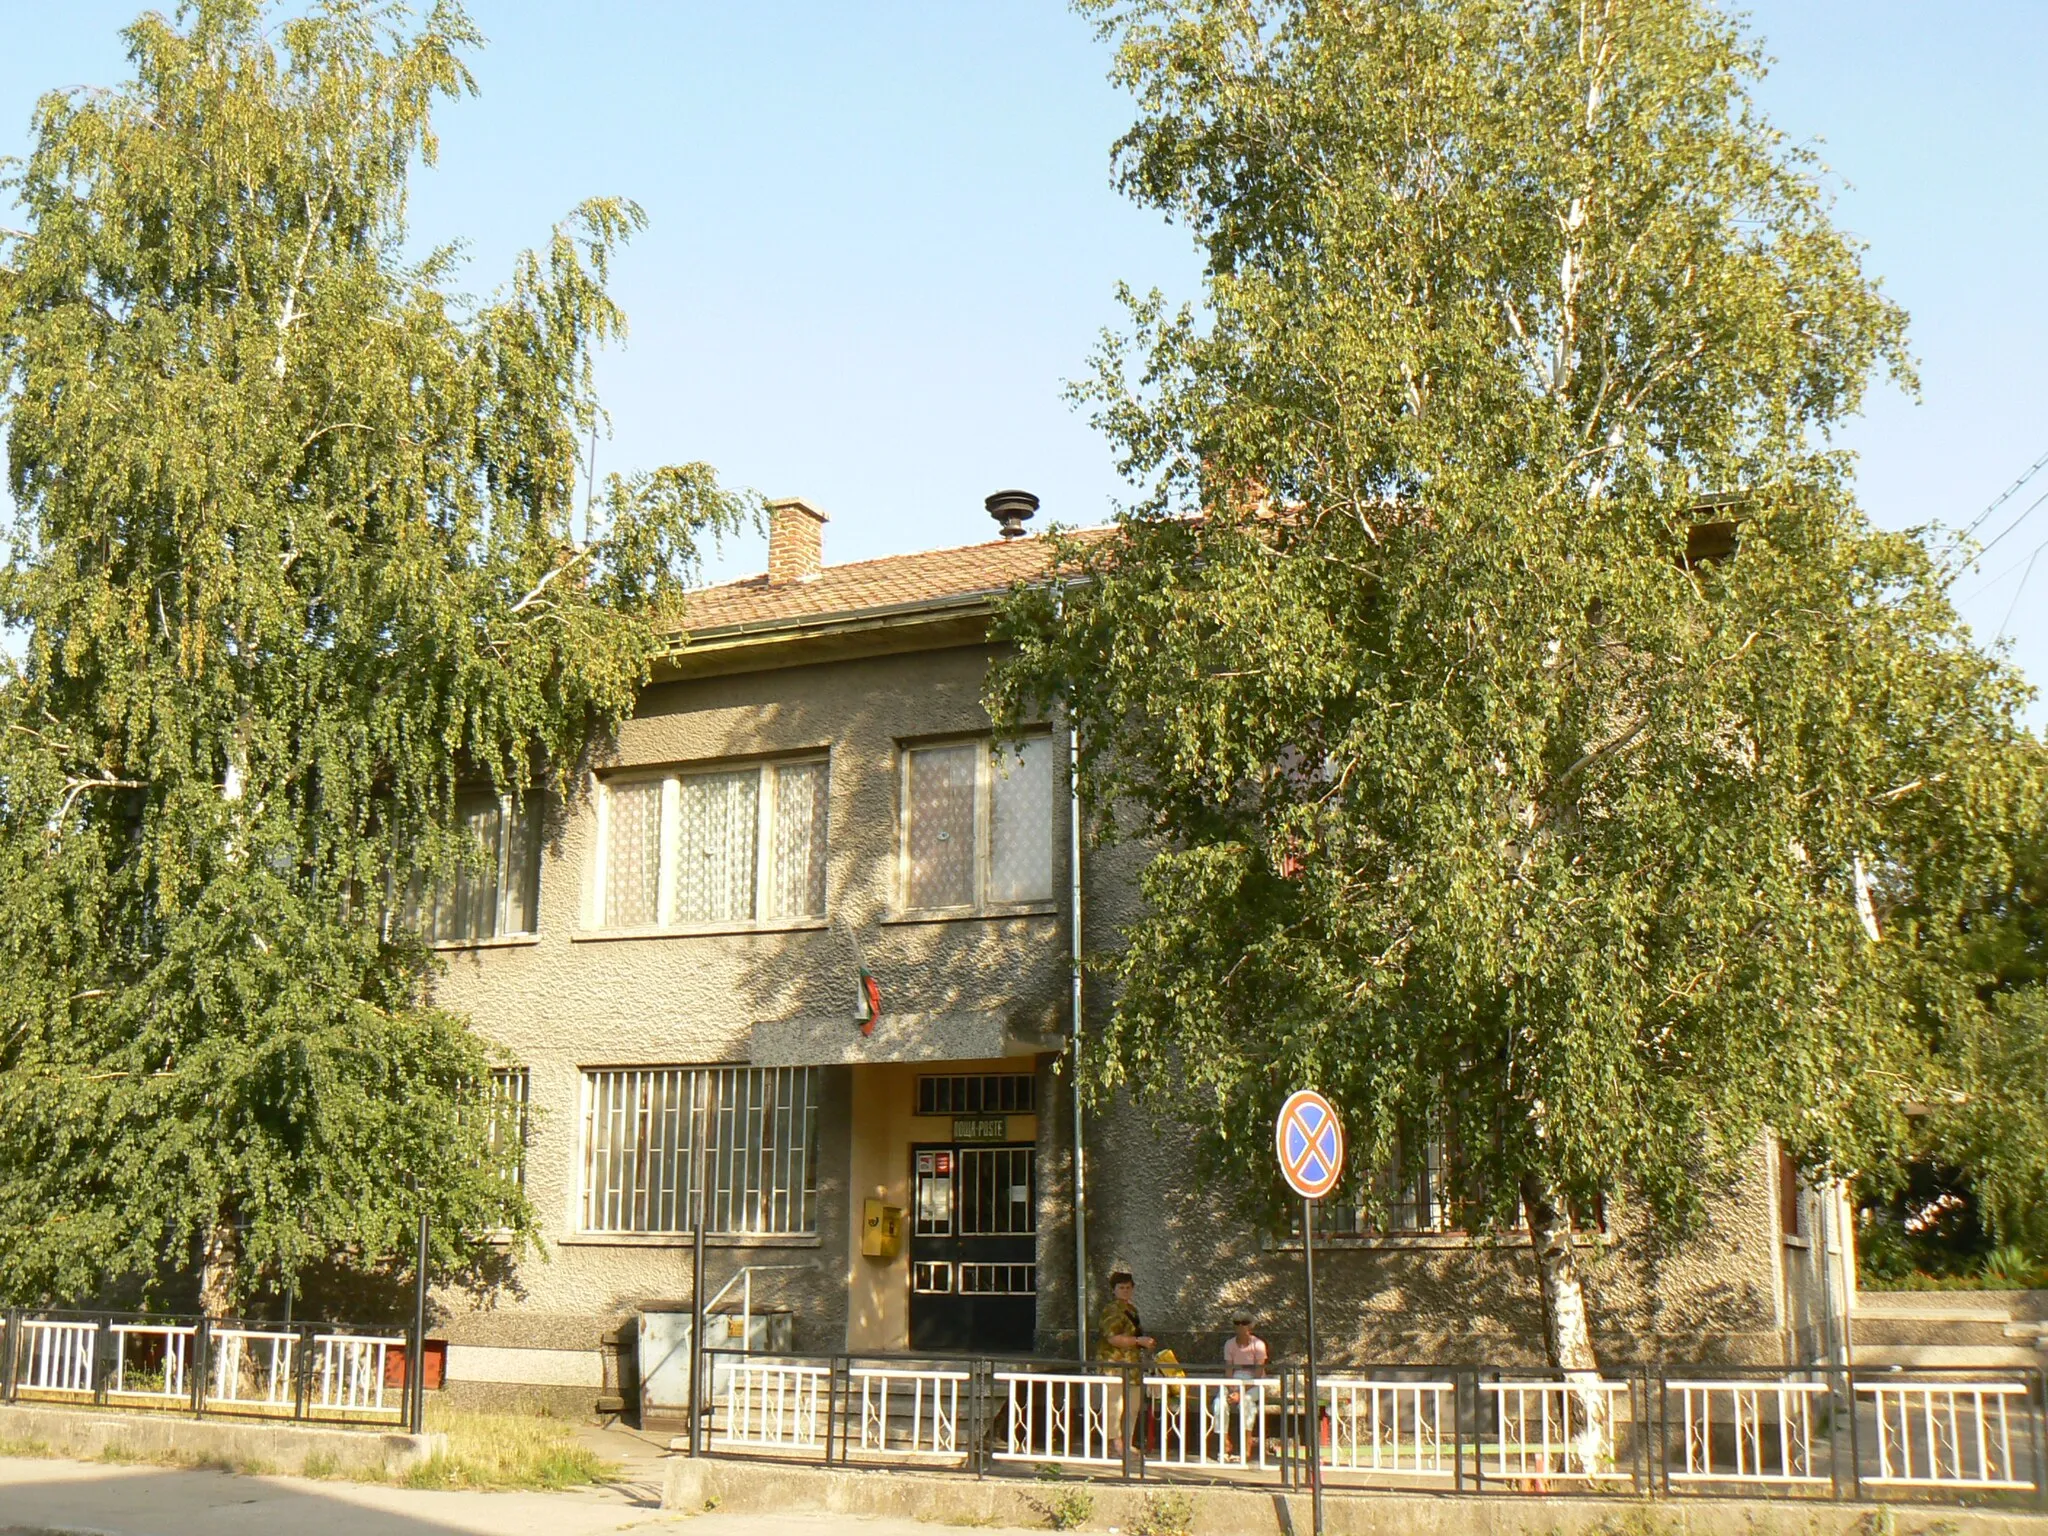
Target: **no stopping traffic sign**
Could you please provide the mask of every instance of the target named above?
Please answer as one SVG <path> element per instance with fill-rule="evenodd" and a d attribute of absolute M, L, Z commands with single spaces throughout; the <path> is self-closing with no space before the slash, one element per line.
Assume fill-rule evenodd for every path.
<path fill-rule="evenodd" d="M 1295 1193 L 1314 1201 L 1326 1195 L 1338 1183 L 1343 1167 L 1343 1134 L 1335 1109 L 1323 1096 L 1312 1090 L 1298 1090 L 1285 1101 L 1275 1123 L 1276 1151 L 1283 1176 Z"/>

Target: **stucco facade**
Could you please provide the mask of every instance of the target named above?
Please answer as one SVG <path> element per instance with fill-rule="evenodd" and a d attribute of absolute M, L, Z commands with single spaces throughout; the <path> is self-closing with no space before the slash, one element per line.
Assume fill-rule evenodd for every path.
<path fill-rule="evenodd" d="M 933 917 L 903 911 L 904 752 L 921 744 L 988 732 L 980 694 L 993 653 L 983 637 L 988 591 L 968 589 L 812 613 L 706 627 L 660 672 L 615 740 L 595 752 L 577 798 L 548 808 L 533 934 L 448 948 L 439 993 L 530 1074 L 525 1184 L 541 1222 L 541 1251 L 518 1265 L 516 1284 L 481 1306 L 448 1298 L 439 1324 L 451 1341 L 450 1382 L 464 1391 L 526 1391 L 587 1412 L 600 1395 L 633 1399 L 631 1336 L 636 1314 L 691 1305 L 690 1237 L 582 1231 L 581 1180 L 587 1178 L 583 1073 L 605 1068 L 715 1065 L 810 1066 L 818 1079 L 814 1229 L 798 1236 L 710 1238 L 707 1292 L 753 1264 L 755 1305 L 788 1309 L 799 1352 L 892 1351 L 909 1345 L 910 1255 L 862 1252 L 863 1201 L 911 1209 L 911 1149 L 949 1139 L 951 1122 L 915 1112 L 920 1073 L 1030 1074 L 1034 1109 L 1008 1117 L 1006 1139 L 1035 1149 L 1036 1349 L 1069 1354 L 1075 1345 L 1071 1100 L 1061 1054 L 1069 1024 L 1069 862 L 1063 781 L 1042 829 L 1052 848 L 1051 899 Z M 609 774 L 785 759 L 796 754 L 827 760 L 825 915 L 657 933 L 608 931 L 595 917 L 599 786 Z M 1090 1315 L 1112 1266 L 1136 1270 L 1148 1329 L 1189 1358 L 1213 1358 L 1233 1308 L 1251 1307 L 1277 1352 L 1299 1349 L 1300 1253 L 1245 1225 L 1197 1172 L 1187 1129 L 1125 1104 L 1087 1124 Z M 1597 1340 L 1614 1357 L 1779 1359 L 1788 1346 L 1787 1277 L 1771 1163 L 1759 1148 L 1752 1175 L 1710 1195 L 1705 1229 L 1669 1245 L 1638 1228 L 1622 1196 L 1587 1254 Z M 1532 1362 L 1540 1357 L 1536 1281 L 1526 1246 L 1447 1234 L 1331 1244 L 1319 1289 L 1329 1353 L 1356 1361 Z M 1133 850 L 1084 856 L 1085 947 L 1107 948 L 1135 909 Z M 855 981 L 862 963 L 880 985 L 884 1011 L 869 1035 L 854 1022 Z M 1051 722 L 1053 757 L 1064 763 L 1065 739 Z"/>

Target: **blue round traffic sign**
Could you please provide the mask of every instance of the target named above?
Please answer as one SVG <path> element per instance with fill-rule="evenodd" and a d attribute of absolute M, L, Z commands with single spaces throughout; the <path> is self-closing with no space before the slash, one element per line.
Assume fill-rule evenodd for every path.
<path fill-rule="evenodd" d="M 1313 1090 L 1298 1090 L 1286 1100 L 1276 1120 L 1275 1141 L 1280 1168 L 1289 1186 L 1306 1199 L 1320 1199 L 1329 1192 L 1341 1177 L 1344 1156 L 1343 1135 L 1337 1113 L 1328 1100 Z"/>

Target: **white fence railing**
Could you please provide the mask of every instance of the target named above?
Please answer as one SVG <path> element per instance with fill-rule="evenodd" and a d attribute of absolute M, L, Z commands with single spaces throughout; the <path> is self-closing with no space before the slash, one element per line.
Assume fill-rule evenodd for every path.
<path fill-rule="evenodd" d="M 1666 1469 L 1671 1482 L 1736 1482 L 1798 1484 L 1829 1484 L 1830 1473 L 1818 1470 L 1814 1450 L 1816 1408 L 1832 1391 L 1827 1382 L 1789 1378 L 1735 1380 L 1672 1379 L 1665 1382 L 1667 1406 L 1676 1393 L 1682 1461 Z"/>
<path fill-rule="evenodd" d="M 855 1367 L 848 1370 L 849 1389 L 859 1391 L 859 1431 L 857 1441 L 850 1448 L 866 1453 L 889 1453 L 928 1457 L 953 1457 L 961 1454 L 960 1415 L 962 1386 L 972 1380 L 966 1371 Z"/>
<path fill-rule="evenodd" d="M 1151 1401 L 1152 1443 L 1147 1460 L 1170 1468 L 1267 1470 L 1272 1466 L 1267 1449 L 1267 1422 L 1269 1405 L 1277 1412 L 1280 1382 L 1276 1379 L 1230 1379 L 1159 1375 L 1144 1378 L 1144 1387 Z"/>
<path fill-rule="evenodd" d="M 363 1335 L 317 1335 L 313 1342 L 317 1352 L 313 1389 L 316 1403 L 323 1409 L 344 1412 L 382 1412 L 386 1410 L 386 1387 L 390 1350 L 405 1347 L 405 1338 Z"/>
<path fill-rule="evenodd" d="M 831 1367 L 820 1365 L 740 1362 L 733 1365 L 726 1384 L 724 1421 L 713 1441 L 715 1445 L 737 1449 L 802 1452 L 823 1450 L 828 1419 Z"/>
<path fill-rule="evenodd" d="M 1116 1466 L 1122 1464 L 1127 1414 L 1125 1383 L 1122 1376 L 996 1371 L 993 1379 L 1003 1395 L 1004 1435 L 992 1458 L 998 1461 L 1089 1466 Z"/>
<path fill-rule="evenodd" d="M 1455 1477 L 1457 1470 L 1457 1387 L 1453 1381 L 1401 1381 L 1337 1376 L 1318 1383 L 1322 1412 L 1327 1414 L 1328 1440 L 1322 1451 L 1322 1464 L 1334 1471 L 1410 1477 Z"/>
<path fill-rule="evenodd" d="M 24 1363 L 17 1366 L 17 1390 L 72 1394 L 93 1393 L 98 1327 L 97 1323 L 29 1319 L 22 1322 Z"/>
<path fill-rule="evenodd" d="M 1947 1379 L 1942 1381 L 1857 1383 L 1856 1393 L 1875 1402 L 1878 1473 L 1862 1478 L 1869 1485 L 2027 1490 L 2037 1487 L 2036 1479 L 2022 1477 L 2014 1460 L 2015 1418 L 2021 1418 L 2020 1436 L 2029 1433 L 2024 1417 L 2029 1388 L 2013 1381 Z"/>
<path fill-rule="evenodd" d="M 1492 1446 L 1481 1449 L 1487 1479 L 1539 1481 L 1557 1479 L 1609 1482 L 1632 1481 L 1633 1470 L 1618 1464 L 1617 1448 L 1631 1398 L 1630 1383 L 1588 1378 L 1583 1381 L 1492 1381 L 1482 1383 L 1481 1392 L 1495 1407 L 1489 1418 L 1497 1438 Z"/>
<path fill-rule="evenodd" d="M 113 1341 L 113 1373 L 107 1389 L 110 1398 L 182 1403 L 189 1400 L 191 1389 L 189 1368 L 196 1325 L 115 1324 L 109 1328 Z"/>
<path fill-rule="evenodd" d="M 221 1328 L 212 1331 L 213 1367 L 206 1395 L 207 1404 L 270 1410 L 291 1410 L 296 1406 L 294 1369 L 299 1336 L 294 1333 L 274 1330 Z"/>

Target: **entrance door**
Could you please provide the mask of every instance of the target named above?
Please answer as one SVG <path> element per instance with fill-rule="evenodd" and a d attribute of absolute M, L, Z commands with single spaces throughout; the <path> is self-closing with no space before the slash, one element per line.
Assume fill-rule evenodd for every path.
<path fill-rule="evenodd" d="M 1030 1145 L 971 1146 L 931 1145 L 913 1147 L 913 1197 L 911 1245 L 910 1347 L 916 1351 L 1030 1353 L 1035 1342 L 1036 1290 L 1036 1199 L 1035 1148 Z"/>

